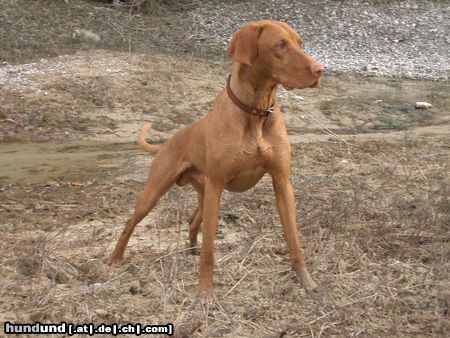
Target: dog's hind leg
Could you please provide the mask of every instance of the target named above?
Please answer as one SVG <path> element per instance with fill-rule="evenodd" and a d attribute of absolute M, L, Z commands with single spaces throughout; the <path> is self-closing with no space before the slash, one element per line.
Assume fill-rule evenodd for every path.
<path fill-rule="evenodd" d="M 203 191 L 197 191 L 198 193 L 198 206 L 195 212 L 191 218 L 189 222 L 189 244 L 191 249 L 191 253 L 194 254 L 196 253 L 197 240 L 198 234 L 203 217 Z"/>
<path fill-rule="evenodd" d="M 194 168 L 190 168 L 183 173 L 183 174 L 177 181 L 177 185 L 182 186 L 189 184 L 191 184 L 196 191 L 198 195 L 198 205 L 194 213 L 189 220 L 189 245 L 191 249 L 191 253 L 194 254 L 196 253 L 197 239 L 198 234 L 203 217 L 203 207 L 204 185 L 205 175 L 198 170 Z"/>
<path fill-rule="evenodd" d="M 179 160 L 179 155 L 166 148 L 163 148 L 154 159 L 151 165 L 148 178 L 147 183 L 143 191 L 137 200 L 133 215 L 129 218 L 123 231 L 119 238 L 115 248 L 109 259 L 109 264 L 115 265 L 119 265 L 122 261 L 127 244 L 137 224 L 152 210 L 159 200 L 169 189 L 176 181 L 177 179 L 189 165 Z"/>

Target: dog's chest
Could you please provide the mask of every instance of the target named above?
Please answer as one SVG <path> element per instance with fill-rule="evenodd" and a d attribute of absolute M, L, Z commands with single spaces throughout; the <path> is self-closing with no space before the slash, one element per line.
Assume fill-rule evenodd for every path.
<path fill-rule="evenodd" d="M 229 180 L 226 188 L 231 191 L 240 192 L 247 190 L 255 185 L 267 171 L 267 161 L 271 159 L 273 155 L 273 150 L 271 145 L 268 141 L 261 137 L 247 137 L 244 143 L 236 151 L 232 161 L 228 162 L 232 165 L 229 172 Z"/>
<path fill-rule="evenodd" d="M 267 160 L 271 158 L 273 152 L 271 144 L 267 140 L 260 136 L 250 137 L 247 141 L 243 150 L 243 156 L 250 160 L 257 161 L 263 161 Z"/>
<path fill-rule="evenodd" d="M 238 154 L 231 163 L 234 163 L 228 172 L 229 179 L 226 188 L 227 190 L 237 192 L 243 192 L 254 186 L 266 172 L 265 157 L 269 156 L 270 149 L 264 143 L 263 147 L 255 142 L 245 146 Z"/>

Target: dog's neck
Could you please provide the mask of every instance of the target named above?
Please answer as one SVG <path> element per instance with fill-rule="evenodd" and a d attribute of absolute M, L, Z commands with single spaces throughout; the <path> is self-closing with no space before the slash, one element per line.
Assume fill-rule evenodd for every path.
<path fill-rule="evenodd" d="M 276 98 L 277 84 L 272 80 L 262 75 L 258 74 L 248 66 L 244 65 L 234 61 L 231 76 L 230 85 L 233 92 L 237 98 L 247 106 L 263 110 L 267 109 L 275 105 Z"/>

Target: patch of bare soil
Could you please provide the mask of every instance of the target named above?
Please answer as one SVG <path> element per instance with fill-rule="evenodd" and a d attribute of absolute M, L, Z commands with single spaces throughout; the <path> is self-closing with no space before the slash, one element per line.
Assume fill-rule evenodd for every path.
<path fill-rule="evenodd" d="M 155 122 L 156 134 L 159 138 L 165 139 L 182 126 L 204 115 L 210 108 L 215 95 L 222 87 L 226 73 L 224 65 L 191 58 L 181 58 L 159 54 L 141 55 L 97 51 L 93 52 L 61 57 L 27 65 L 14 67 L 14 71 L 3 75 L 3 94 L 0 100 L 0 115 L 3 119 L 0 131 L 0 139 L 31 139 L 35 140 L 88 138 L 94 140 L 134 141 L 136 131 L 148 120 Z M 12 77 L 24 78 L 19 84 L 8 80 Z"/>
<path fill-rule="evenodd" d="M 154 122 L 156 132 L 152 133 L 154 143 L 165 140 L 181 127 L 203 116 L 208 112 L 217 93 L 223 89 L 229 64 L 194 57 L 170 56 L 163 54 L 132 54 L 95 51 L 69 56 L 64 56 L 35 63 L 9 67 L 8 72 L 0 72 L 0 83 L 3 94 L 0 98 L 0 139 L 6 140 L 25 139 L 39 140 L 88 138 L 92 140 L 130 142 L 134 141 L 136 132 L 146 120 Z M 384 79 L 365 79 L 347 76 L 343 77 L 327 77 L 322 81 L 320 89 L 309 89 L 296 94 L 280 89 L 279 95 L 290 135 L 296 140 L 306 134 L 323 134 L 324 125 L 332 132 L 342 135 L 378 134 L 413 130 L 420 134 L 445 134 L 449 119 L 449 84 L 442 82 Z M 426 110 L 413 108 L 416 101 L 427 101 L 433 103 L 433 108 Z"/>

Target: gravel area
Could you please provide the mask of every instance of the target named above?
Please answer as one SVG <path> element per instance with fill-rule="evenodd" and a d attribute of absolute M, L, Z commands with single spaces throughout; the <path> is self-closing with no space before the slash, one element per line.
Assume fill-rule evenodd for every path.
<path fill-rule="evenodd" d="M 324 64 L 328 72 L 360 75 L 397 77 L 448 81 L 450 72 L 449 58 L 450 7 L 448 1 L 391 1 L 387 0 L 355 1 L 335 1 L 331 0 L 309 1 L 285 1 L 271 0 L 240 3 L 221 2 L 211 6 L 200 6 L 191 13 L 195 28 L 194 39 L 200 44 L 208 44 L 223 49 L 233 31 L 245 23 L 265 18 L 281 20 L 290 23 L 304 38 L 306 51 Z"/>
<path fill-rule="evenodd" d="M 52 5 L 50 9 L 38 2 L 33 2 L 33 7 L 29 9 L 19 4 L 6 8 L 5 13 L 0 14 L 0 85 L 11 84 L 17 87 L 31 87 L 35 85 L 30 79 L 34 72 L 39 72 L 39 65 L 17 66 L 10 63 L 11 55 L 21 60 L 37 60 L 63 54 L 71 54 L 80 50 L 101 49 L 152 53 L 185 54 L 222 60 L 226 58 L 226 46 L 233 32 L 244 24 L 261 19 L 273 19 L 289 22 L 304 38 L 305 51 L 324 64 L 328 74 L 359 75 L 448 81 L 450 73 L 449 59 L 450 5 L 448 1 L 430 0 L 402 1 L 386 0 L 346 1 L 325 0 L 285 1 L 274 0 L 264 1 L 183 1 L 159 15 L 130 14 L 128 9 L 119 9 L 97 2 L 77 0 L 68 2 L 46 2 Z M 13 26 L 15 37 L 13 41 L 4 33 L 9 26 Z M 88 36 L 80 36 L 79 31 L 87 32 Z M 97 37 L 95 41 L 88 40 L 90 35 Z M 57 72 L 61 65 L 56 65 Z"/>
<path fill-rule="evenodd" d="M 127 75 L 125 69 L 127 62 L 123 60 L 120 64 L 111 63 L 111 57 L 108 61 L 103 57 L 98 57 L 96 53 L 83 55 L 63 55 L 55 58 L 47 59 L 42 59 L 37 62 L 14 65 L 4 62 L 0 63 L 0 85 L 7 85 L 19 90 L 31 90 L 40 92 L 43 84 L 33 78 L 43 76 L 73 75 L 76 69 L 80 69 L 89 65 L 89 70 L 94 73 L 118 74 Z M 114 59 L 115 62 L 120 59 Z"/>

